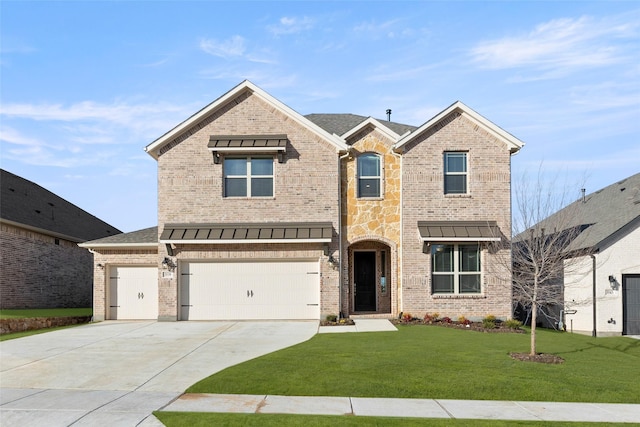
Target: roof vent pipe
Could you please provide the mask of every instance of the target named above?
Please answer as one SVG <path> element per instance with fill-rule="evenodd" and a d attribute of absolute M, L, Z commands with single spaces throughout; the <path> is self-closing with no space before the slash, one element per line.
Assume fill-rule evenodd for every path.
<path fill-rule="evenodd" d="M 387 117 L 387 121 L 390 121 L 391 115 L 392 110 L 391 109 L 387 109 L 386 111 Z"/>
<path fill-rule="evenodd" d="M 586 202 L 586 189 L 584 188 L 581 189 L 582 197 L 581 199 L 583 204 L 584 203 Z"/>

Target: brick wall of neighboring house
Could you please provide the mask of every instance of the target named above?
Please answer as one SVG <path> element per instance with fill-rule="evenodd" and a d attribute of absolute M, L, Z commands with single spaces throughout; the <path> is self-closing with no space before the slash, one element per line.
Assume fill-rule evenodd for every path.
<path fill-rule="evenodd" d="M 185 132 L 183 136 L 164 146 L 158 159 L 158 222 L 160 235 L 166 223 L 304 222 L 332 222 L 336 233 L 338 229 L 338 159 L 336 148 L 263 101 L 248 93 L 229 101 L 227 105 Z M 282 163 L 274 162 L 274 198 L 228 199 L 223 198 L 223 162 L 214 165 L 212 154 L 207 147 L 210 135 L 252 135 L 257 134 L 286 134 L 290 142 L 287 146 L 286 161 Z M 177 317 L 177 277 L 160 281 L 160 296 L 159 319 L 174 321 Z M 321 305 L 323 312 L 337 313 L 338 272 L 322 263 L 323 284 Z M 228 252 L 216 245 L 202 248 L 210 256 L 230 256 Z M 275 257 L 288 247 L 280 245 L 268 249 L 264 256 Z M 335 234 L 329 250 L 337 257 L 338 242 Z M 167 255 L 165 245 L 159 245 L 159 261 Z M 176 257 L 180 258 L 181 245 L 176 245 Z M 255 249 L 248 246 L 247 257 Z M 316 246 L 313 257 L 318 256 Z"/>
<path fill-rule="evenodd" d="M 91 253 L 84 249 L 78 247 L 76 243 L 7 224 L 0 224 L 0 231 L 0 308 L 67 308 L 90 307 L 92 298 L 92 271 L 93 259 Z"/>
<path fill-rule="evenodd" d="M 380 251 L 387 251 L 387 268 L 391 273 L 386 275 L 387 289 L 383 294 L 381 287 L 377 291 L 377 306 L 380 313 L 398 314 L 397 298 L 400 285 L 398 270 L 401 255 L 400 244 L 400 201 L 401 163 L 400 158 L 392 153 L 393 142 L 377 131 L 368 128 L 352 136 L 348 142 L 352 147 L 352 155 L 342 161 L 341 166 L 342 188 L 342 213 L 343 261 L 343 300 L 342 309 L 344 313 L 353 312 L 353 250 L 376 250 L 377 263 L 376 283 L 380 283 L 381 272 L 380 264 L 381 258 Z M 357 192 L 358 183 L 357 176 L 357 162 L 358 156 L 366 153 L 373 153 L 381 155 L 382 186 L 382 196 L 378 199 L 359 198 Z M 375 246 L 370 242 L 378 242 Z"/>
<path fill-rule="evenodd" d="M 108 318 L 108 301 L 107 303 L 109 281 L 107 275 L 111 266 L 158 266 L 157 250 L 154 248 L 149 249 L 120 249 L 116 250 L 110 249 L 94 249 L 93 292 L 93 311 L 94 321 L 101 321 Z"/>
<path fill-rule="evenodd" d="M 431 265 L 430 254 L 423 252 L 423 244 L 417 230 L 417 221 L 496 221 L 505 238 L 510 239 L 510 155 L 508 147 L 461 113 L 452 113 L 439 123 L 407 145 L 403 157 L 403 266 L 402 310 L 406 313 L 422 316 L 426 313 L 438 312 L 442 316 L 456 317 L 461 315 L 476 318 L 491 314 L 503 318 L 511 318 L 511 289 L 508 275 L 498 273 L 501 265 L 508 264 L 509 256 L 507 251 L 492 253 L 484 248 L 482 252 L 483 274 L 482 294 L 458 296 L 431 295 Z M 468 151 L 468 195 L 444 195 L 444 155 L 445 151 Z"/>

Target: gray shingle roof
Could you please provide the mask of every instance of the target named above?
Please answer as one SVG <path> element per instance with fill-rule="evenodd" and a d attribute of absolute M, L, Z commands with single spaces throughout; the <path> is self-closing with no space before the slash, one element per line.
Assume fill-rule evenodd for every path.
<path fill-rule="evenodd" d="M 116 246 L 121 245 L 154 244 L 158 244 L 158 227 L 154 226 L 136 231 L 125 233 L 94 240 L 87 242 L 82 245 L 84 247 L 105 246 L 112 245 Z"/>
<path fill-rule="evenodd" d="M 590 225 L 574 241 L 570 246 L 570 250 L 588 249 L 601 250 L 640 225 L 640 172 L 586 196 L 584 202 L 580 199 L 554 214 L 545 220 L 545 224 L 553 224 L 555 218 L 562 218 L 564 211 L 571 212 L 572 220 L 568 227 L 575 226 Z"/>
<path fill-rule="evenodd" d="M 72 241 L 81 242 L 121 233 L 121 231 L 53 193 L 34 183 L 0 168 L 1 173 L 0 178 L 0 219 L 50 232 L 55 235 L 68 238 Z"/>
<path fill-rule="evenodd" d="M 304 116 L 309 120 L 322 128 L 326 131 L 333 134 L 342 135 L 346 133 L 367 119 L 368 117 L 352 114 L 311 114 Z M 412 131 L 418 128 L 417 127 L 409 125 L 392 122 L 386 120 L 376 119 L 390 129 L 400 135 L 402 135 L 408 131 Z"/>

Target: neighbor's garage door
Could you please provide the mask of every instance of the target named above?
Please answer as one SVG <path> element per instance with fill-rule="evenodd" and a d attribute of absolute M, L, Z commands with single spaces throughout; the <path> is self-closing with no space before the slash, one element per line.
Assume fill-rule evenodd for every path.
<path fill-rule="evenodd" d="M 110 283 L 109 288 L 109 319 L 132 319 L 136 320 L 157 319 L 158 315 L 158 271 L 157 267 L 143 266 L 112 266 L 109 270 Z"/>
<path fill-rule="evenodd" d="M 318 261 L 244 261 L 242 262 L 217 262 L 213 263 L 187 262 L 181 264 L 180 279 L 180 290 L 181 320 L 232 320 L 255 319 L 319 319 L 320 280 Z"/>

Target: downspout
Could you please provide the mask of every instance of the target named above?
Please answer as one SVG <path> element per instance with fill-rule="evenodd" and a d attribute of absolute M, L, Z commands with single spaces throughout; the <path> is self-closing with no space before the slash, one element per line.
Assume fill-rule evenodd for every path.
<path fill-rule="evenodd" d="M 396 152 L 392 147 L 391 153 L 400 160 L 400 189 L 399 187 L 400 194 L 400 225 L 399 223 L 400 231 L 400 238 L 399 247 L 396 254 L 397 272 L 397 283 L 393 284 L 398 288 L 396 306 L 398 310 L 395 317 L 401 312 L 403 311 L 402 287 L 403 245 L 403 238 L 404 234 L 403 225 L 403 195 L 404 197 L 403 188 L 403 156 Z"/>
<path fill-rule="evenodd" d="M 592 337 L 597 337 L 597 330 L 596 323 L 597 319 L 596 310 L 596 255 L 590 254 L 592 261 L 592 288 L 593 296 L 592 294 L 593 302 L 593 324 Z"/>
<path fill-rule="evenodd" d="M 338 157 L 338 185 L 339 195 L 338 193 L 339 215 L 338 222 L 339 228 L 338 232 L 339 242 L 339 257 L 338 261 L 339 277 L 338 289 L 339 297 L 339 302 L 338 319 L 342 319 L 343 315 L 342 306 L 343 272 L 343 243 L 342 220 L 342 181 L 341 164 L 342 160 L 350 156 L 351 155 L 350 151 L 351 147 L 349 146 L 346 153 L 343 155 Z"/>

